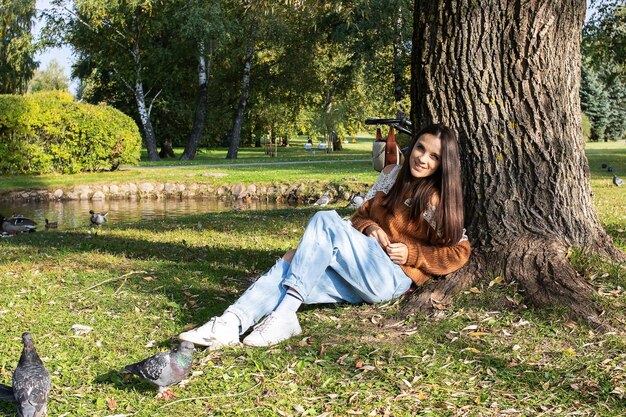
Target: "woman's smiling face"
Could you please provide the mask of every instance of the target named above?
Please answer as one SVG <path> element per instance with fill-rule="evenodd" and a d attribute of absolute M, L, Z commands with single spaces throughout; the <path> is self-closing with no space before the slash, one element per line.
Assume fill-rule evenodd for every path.
<path fill-rule="evenodd" d="M 411 173 L 414 178 L 424 178 L 434 174 L 441 165 L 441 140 L 437 137 L 428 133 L 426 133 L 418 138 L 412 150 L 410 157 L 410 169 Z"/>

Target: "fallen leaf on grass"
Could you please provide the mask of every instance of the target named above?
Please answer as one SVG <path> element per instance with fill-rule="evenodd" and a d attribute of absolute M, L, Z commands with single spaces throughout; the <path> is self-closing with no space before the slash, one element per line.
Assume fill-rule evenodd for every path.
<path fill-rule="evenodd" d="M 569 347 L 563 351 L 567 355 L 572 356 L 576 356 L 576 351 L 571 347 Z"/>
<path fill-rule="evenodd" d="M 489 287 L 493 287 L 491 286 L 502 283 L 504 279 L 503 278 L 502 276 L 498 276 L 489 282 Z"/>
<path fill-rule="evenodd" d="M 107 397 L 106 400 L 107 406 L 109 410 L 113 411 L 117 408 L 117 404 L 116 400 L 112 397 Z"/>
<path fill-rule="evenodd" d="M 78 324 L 74 324 L 71 328 L 75 335 L 82 335 L 90 333 L 93 329 L 92 327 L 84 325 Z"/>

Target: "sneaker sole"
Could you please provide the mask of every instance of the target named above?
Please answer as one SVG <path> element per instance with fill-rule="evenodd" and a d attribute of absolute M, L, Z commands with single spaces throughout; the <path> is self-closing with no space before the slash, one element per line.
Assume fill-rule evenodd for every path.
<path fill-rule="evenodd" d="M 247 346 L 254 347 L 268 347 L 277 345 L 291 338 L 299 335 L 303 333 L 302 332 L 301 330 L 291 334 L 291 335 L 279 341 L 270 344 L 266 342 L 257 343 L 253 341 L 247 340 L 248 338 L 243 339 L 243 344 Z"/>
<path fill-rule="evenodd" d="M 184 333 L 183 333 L 178 336 L 178 339 L 182 341 L 186 341 L 194 344 L 195 345 L 203 346 L 207 347 L 211 345 L 211 342 L 203 338 L 196 336 Z"/>

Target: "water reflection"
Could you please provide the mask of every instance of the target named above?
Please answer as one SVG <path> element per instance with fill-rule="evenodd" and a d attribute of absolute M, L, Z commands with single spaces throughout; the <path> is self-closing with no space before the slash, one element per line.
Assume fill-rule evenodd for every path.
<path fill-rule="evenodd" d="M 252 200 L 247 202 L 235 201 L 224 201 L 212 199 L 163 199 L 131 200 L 126 199 L 122 200 L 90 201 L 80 201 L 10 202 L 0 201 L 0 214 L 9 217 L 14 214 L 20 214 L 30 218 L 38 223 L 38 230 L 44 230 L 45 218 L 52 222 L 58 221 L 58 229 L 65 229 L 89 225 L 89 210 L 100 212 L 108 211 L 107 219 L 111 222 L 136 221 L 163 218 L 170 216 L 188 215 L 235 210 L 262 210 L 286 207 L 281 203 Z"/>

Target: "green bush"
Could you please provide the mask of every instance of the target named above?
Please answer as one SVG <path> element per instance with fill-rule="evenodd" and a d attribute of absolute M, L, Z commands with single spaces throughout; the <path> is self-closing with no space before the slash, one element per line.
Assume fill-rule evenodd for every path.
<path fill-rule="evenodd" d="M 62 173 L 75 173 L 83 171 L 115 170 L 120 164 L 136 165 L 139 161 L 141 144 L 141 137 L 135 122 L 129 117 L 117 110 L 105 105 L 96 105 L 74 102 L 72 96 L 67 93 L 56 91 L 37 93 L 25 96 L 9 95 L 0 95 L 0 168 L 0 174 L 39 174 L 55 172 Z"/>

